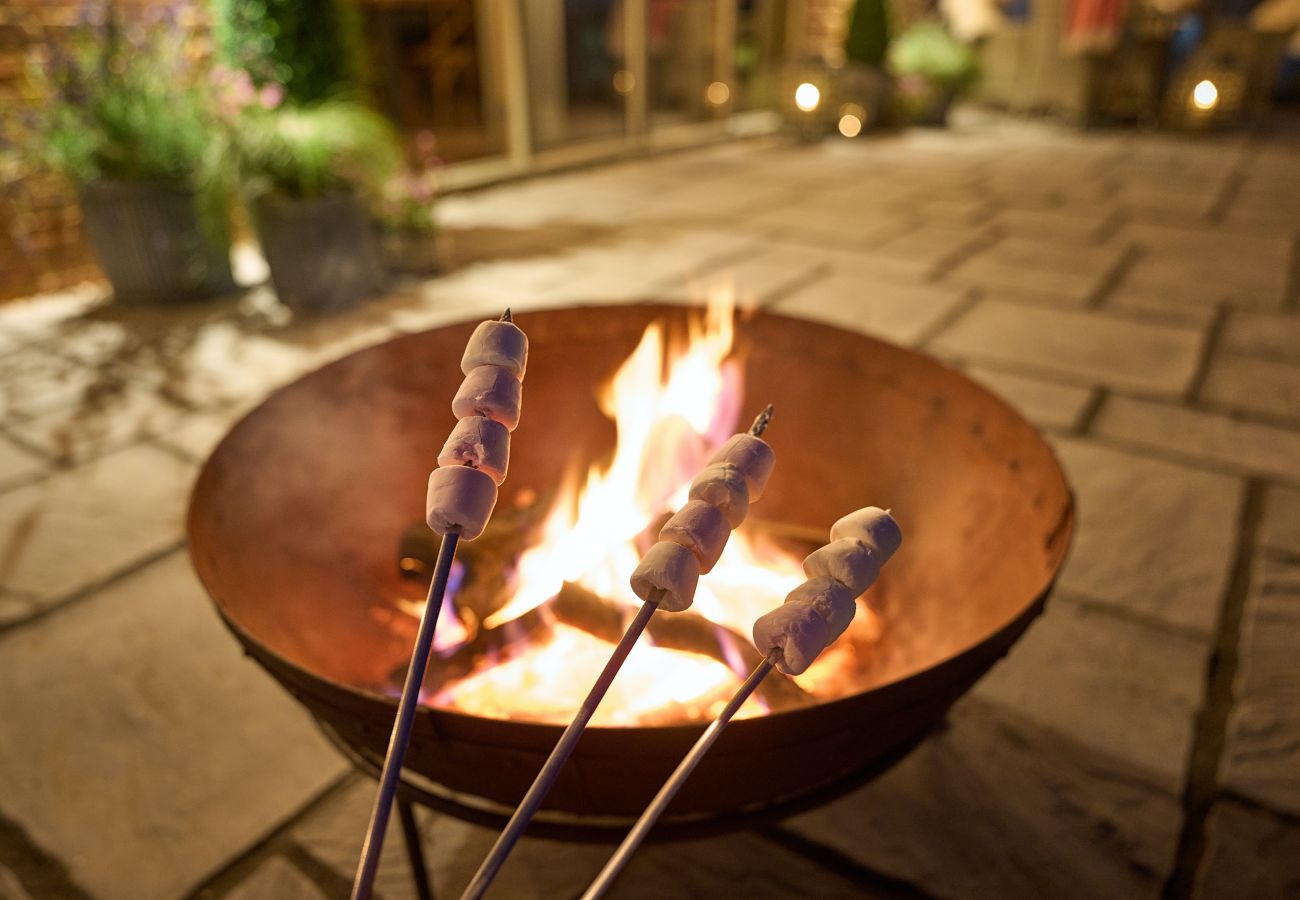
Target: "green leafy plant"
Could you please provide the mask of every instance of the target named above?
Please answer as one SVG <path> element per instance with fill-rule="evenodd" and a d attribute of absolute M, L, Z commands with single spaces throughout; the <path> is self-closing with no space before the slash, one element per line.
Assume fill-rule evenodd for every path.
<path fill-rule="evenodd" d="M 852 8 L 844 46 L 846 60 L 873 66 L 883 66 L 890 41 L 890 28 L 888 4 L 885 0 L 855 0 Z"/>
<path fill-rule="evenodd" d="M 212 110 L 198 71 L 186 58 L 163 18 L 148 26 L 137 23 L 123 25 L 111 11 L 103 24 L 83 23 L 73 28 L 61 41 L 43 43 L 28 60 L 27 150 L 43 164 L 63 173 L 78 184 L 98 178 L 194 180 L 207 162 L 214 132 Z"/>
<path fill-rule="evenodd" d="M 978 61 L 972 49 L 956 39 L 941 24 L 934 22 L 922 22 L 908 29 L 893 42 L 890 49 L 890 67 L 901 79 L 920 78 L 942 91 L 960 92 L 974 83 L 979 73 Z"/>
<path fill-rule="evenodd" d="M 353 0 L 214 0 L 214 37 L 223 62 L 230 67 L 248 72 L 256 87 L 274 83 L 282 86 L 292 104 L 312 104 L 344 95 L 359 95 L 364 81 L 364 51 L 359 13 Z"/>
<path fill-rule="evenodd" d="M 159 7 L 149 21 L 122 21 L 110 4 L 101 19 L 89 14 L 56 39 L 40 41 L 28 60 L 24 110 L 5 125 L 3 142 L 32 161 L 33 166 L 58 171 L 79 186 L 100 179 L 175 182 L 198 192 L 201 217 L 206 229 L 224 230 L 225 200 L 217 173 L 222 150 L 214 140 L 219 132 L 201 69 L 188 58 L 182 41 L 177 41 L 176 7 Z"/>
<path fill-rule="evenodd" d="M 374 199 L 378 196 L 385 181 L 397 170 L 401 161 L 400 147 L 390 124 L 381 115 L 358 101 L 335 99 L 308 106 L 267 109 L 254 105 L 242 110 L 231 123 L 231 160 L 249 195 L 276 193 L 295 198 L 311 198 L 341 191 L 355 191 Z"/>
<path fill-rule="evenodd" d="M 431 131 L 423 131 L 416 135 L 414 143 L 414 164 L 405 166 L 389 178 L 382 186 L 375 212 L 377 221 L 387 230 L 426 234 L 436 231 L 434 203 L 439 184 L 439 170 L 444 163 L 437 155 L 436 139 Z"/>

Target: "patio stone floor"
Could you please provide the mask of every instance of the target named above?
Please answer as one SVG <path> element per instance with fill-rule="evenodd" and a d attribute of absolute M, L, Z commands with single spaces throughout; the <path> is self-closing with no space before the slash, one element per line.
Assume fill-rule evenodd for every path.
<path fill-rule="evenodd" d="M 228 427 L 270 390 L 334 358 L 398 334 L 517 308 L 699 298 L 714 284 L 734 284 L 741 302 L 866 332 L 943 357 L 1018 406 L 1056 445 L 1079 498 L 1080 529 L 1057 593 L 1027 635 L 917 751 L 879 780 L 825 807 L 755 831 L 644 850 L 614 894 L 638 897 L 1296 897 L 1300 878 L 1300 129 L 1203 137 L 1077 131 L 968 113 L 951 129 L 798 146 L 769 138 L 571 172 L 445 198 L 439 209 L 444 275 L 400 285 L 349 314 L 296 320 L 260 285 L 239 296 L 171 308 L 114 306 L 95 285 L 0 306 L 0 898 L 345 898 L 374 787 L 327 745 L 303 711 L 240 651 L 215 616 L 185 557 L 182 512 L 198 466 Z M 609 849 L 525 839 L 492 896 L 576 897 Z M 458 894 L 493 839 L 493 832 L 421 810 L 418 819 L 440 896 Z M 415 896 L 395 826 L 378 881 L 388 900 Z"/>

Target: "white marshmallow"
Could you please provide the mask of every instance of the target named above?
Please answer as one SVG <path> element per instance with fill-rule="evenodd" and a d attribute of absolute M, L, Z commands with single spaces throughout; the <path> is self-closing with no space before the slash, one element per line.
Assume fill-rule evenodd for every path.
<path fill-rule="evenodd" d="M 700 573 L 700 562 L 691 550 L 677 543 L 669 541 L 659 541 L 650 548 L 632 573 L 630 581 L 634 593 L 643 600 L 648 600 L 653 590 L 663 592 L 659 608 L 669 612 L 683 611 L 692 605 Z"/>
<path fill-rule="evenodd" d="M 801 584 L 788 594 L 785 603 L 806 603 L 814 609 L 826 620 L 828 627 L 828 644 L 837 639 L 847 628 L 852 621 L 857 610 L 855 595 L 851 593 L 849 588 L 835 579 L 827 577 L 815 577 Z"/>
<path fill-rule="evenodd" d="M 708 465 L 690 485 L 689 499 L 701 500 L 719 509 L 725 516 L 731 529 L 737 528 L 745 519 L 749 505 L 749 494 L 745 477 L 739 469 L 729 464 Z"/>
<path fill-rule="evenodd" d="M 753 628 L 754 643 L 759 652 L 765 656 L 775 649 L 779 649 L 781 654 L 776 663 L 777 669 L 788 675 L 798 675 L 805 671 L 830 642 L 829 627 L 825 618 L 808 602 L 789 602 L 757 619 Z"/>
<path fill-rule="evenodd" d="M 459 418 L 470 416 L 484 416 L 499 422 L 512 432 L 517 426 L 520 418 L 522 398 L 522 385 L 510 370 L 496 365 L 484 365 L 473 368 L 464 379 L 452 402 L 452 412 Z"/>
<path fill-rule="evenodd" d="M 462 540 L 472 541 L 482 533 L 490 517 L 497 498 L 497 486 L 492 477 L 480 470 L 467 466 L 452 466 L 435 469 L 430 475 L 426 503 L 426 520 L 432 530 L 443 536 L 454 527 L 460 527 Z"/>
<path fill-rule="evenodd" d="M 830 536 L 833 541 L 843 538 L 856 538 L 874 551 L 878 562 L 882 566 L 888 561 L 901 545 L 902 537 L 900 528 L 888 511 L 873 507 L 868 507 L 852 512 L 838 520 L 831 528 Z"/>
<path fill-rule="evenodd" d="M 470 416 L 459 419 L 437 459 L 439 467 L 461 467 L 468 464 L 490 475 L 498 486 L 505 480 L 509 461 L 510 434 L 506 427 L 497 421 L 481 416 Z"/>
<path fill-rule="evenodd" d="M 524 332 L 511 322 L 491 320 L 480 323 L 469 339 L 461 363 L 462 373 L 468 376 L 474 368 L 486 365 L 500 366 L 512 372 L 520 382 L 524 379 L 527 361 L 528 341 Z"/>
<path fill-rule="evenodd" d="M 730 533 L 726 518 L 717 508 L 701 500 L 690 500 L 668 520 L 659 533 L 659 541 L 670 541 L 681 545 L 692 551 L 700 562 L 700 571 L 708 574 L 720 558 Z"/>
<path fill-rule="evenodd" d="M 709 460 L 709 465 L 722 464 L 730 464 L 742 472 L 748 484 L 750 502 L 757 501 L 761 496 L 775 463 L 775 453 L 769 445 L 759 438 L 745 433 L 733 435 Z"/>
<path fill-rule="evenodd" d="M 806 557 L 803 563 L 804 572 L 809 578 L 824 577 L 833 579 L 846 587 L 855 598 L 866 591 L 877 579 L 881 566 L 875 551 L 856 538 L 840 538 L 825 545 Z"/>

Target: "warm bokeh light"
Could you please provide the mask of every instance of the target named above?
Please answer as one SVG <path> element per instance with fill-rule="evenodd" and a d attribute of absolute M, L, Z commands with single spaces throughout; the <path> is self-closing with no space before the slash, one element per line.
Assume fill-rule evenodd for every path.
<path fill-rule="evenodd" d="M 841 135 L 849 138 L 856 137 L 863 129 L 866 116 L 865 110 L 858 104 L 851 103 L 843 105 L 840 109 L 840 117 L 838 123 L 838 129 Z"/>
<path fill-rule="evenodd" d="M 1212 109 L 1217 105 L 1219 97 L 1218 89 L 1211 80 L 1201 80 L 1194 88 L 1192 94 L 1192 102 L 1197 109 L 1207 111 Z"/>
<path fill-rule="evenodd" d="M 807 81 L 799 85 L 795 92 L 795 104 L 801 111 L 810 112 L 816 109 L 820 103 L 821 93 L 817 86 Z"/>
<path fill-rule="evenodd" d="M 718 106 L 725 104 L 729 100 L 730 94 L 730 89 L 726 83 L 719 81 L 714 81 L 708 85 L 705 92 L 706 100 L 711 104 Z"/>
<path fill-rule="evenodd" d="M 630 70 L 622 69 L 615 72 L 613 79 L 613 85 L 614 89 L 617 93 L 625 95 L 630 93 L 635 89 L 636 81 L 634 74 Z"/>

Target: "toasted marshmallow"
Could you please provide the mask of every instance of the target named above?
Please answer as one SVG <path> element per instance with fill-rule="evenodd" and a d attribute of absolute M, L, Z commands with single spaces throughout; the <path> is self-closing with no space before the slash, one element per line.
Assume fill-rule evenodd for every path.
<path fill-rule="evenodd" d="M 734 435 L 724 443 L 708 462 L 710 466 L 717 464 L 729 464 L 735 467 L 744 475 L 749 489 L 749 501 L 757 501 L 761 496 L 775 463 L 775 454 L 771 447 L 760 438 L 746 433 Z"/>
<path fill-rule="evenodd" d="M 782 652 L 776 662 L 777 669 L 788 675 L 798 675 L 805 671 L 830 642 L 829 626 L 825 618 L 809 603 L 801 601 L 787 603 L 757 619 L 753 628 L 754 643 L 759 652 L 765 656 L 775 649 Z"/>
<path fill-rule="evenodd" d="M 520 419 L 522 399 L 522 384 L 509 369 L 494 365 L 484 365 L 473 368 L 466 376 L 452 402 L 452 412 L 459 418 L 470 416 L 484 416 L 499 422 L 512 432 L 516 428 Z"/>
<path fill-rule="evenodd" d="M 809 578 L 824 577 L 831 578 L 843 585 L 856 597 L 866 591 L 876 581 L 881 567 L 875 551 L 856 538 L 840 538 L 825 545 L 806 557 L 803 563 L 804 572 Z"/>
<path fill-rule="evenodd" d="M 714 464 L 706 467 L 689 486 L 689 499 L 703 501 L 719 509 L 726 518 L 731 530 L 737 528 L 745 519 L 749 505 L 749 493 L 746 479 L 739 469 L 729 464 Z"/>
<path fill-rule="evenodd" d="M 462 374 L 469 375 L 473 369 L 486 365 L 498 366 L 508 370 L 521 382 L 525 377 L 528 351 L 528 341 L 524 332 L 511 322 L 491 320 L 480 323 L 469 339 L 461 362 Z"/>
<path fill-rule="evenodd" d="M 630 582 L 634 593 L 643 600 L 648 600 L 654 591 L 660 592 L 659 608 L 669 612 L 683 611 L 692 605 L 701 569 L 699 560 L 690 549 L 672 541 L 659 541 L 650 548 L 634 570 Z"/>
<path fill-rule="evenodd" d="M 801 584 L 787 595 L 786 603 L 806 603 L 818 612 L 827 622 L 829 635 L 828 644 L 834 641 L 846 630 L 853 619 L 857 609 L 855 596 L 845 585 L 834 579 L 826 577 L 815 577 Z"/>
<path fill-rule="evenodd" d="M 451 466 L 434 469 L 429 478 L 426 505 L 426 520 L 432 530 L 444 536 L 453 528 L 459 528 L 462 540 L 472 541 L 482 533 L 488 522 L 497 498 L 497 484 L 486 472 L 467 466 Z"/>
<path fill-rule="evenodd" d="M 719 509 L 701 500 L 689 500 L 663 527 L 659 535 L 660 541 L 670 541 L 681 545 L 691 550 L 700 562 L 700 572 L 707 573 L 715 566 L 722 553 L 730 533 L 726 518 Z"/>
<path fill-rule="evenodd" d="M 437 459 L 439 467 L 461 467 L 468 464 L 490 475 L 498 486 L 505 480 L 509 463 L 510 434 L 506 427 L 497 421 L 481 416 L 467 416 L 458 421 Z"/>
<path fill-rule="evenodd" d="M 900 528 L 889 512 L 876 507 L 867 507 L 852 512 L 838 520 L 831 528 L 830 535 L 831 539 L 854 538 L 861 541 L 875 553 L 878 563 L 883 566 L 901 546 L 902 537 Z"/>

